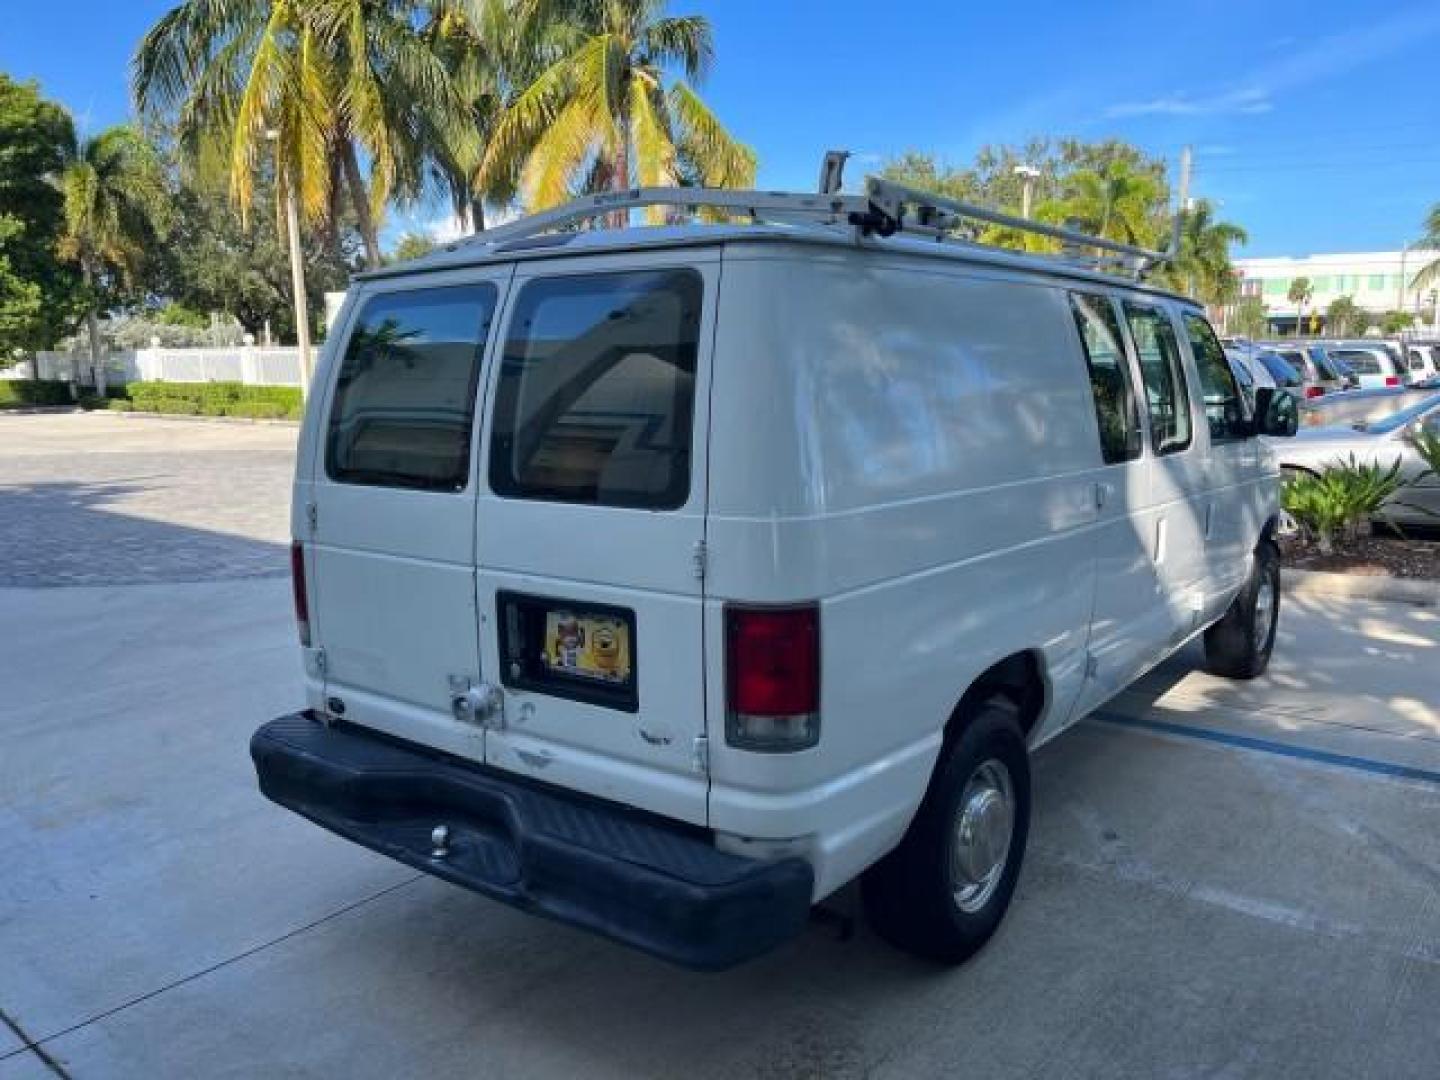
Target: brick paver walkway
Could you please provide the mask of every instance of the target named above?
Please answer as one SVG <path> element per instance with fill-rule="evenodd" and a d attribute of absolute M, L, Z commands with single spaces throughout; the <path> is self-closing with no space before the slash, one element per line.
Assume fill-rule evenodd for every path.
<path fill-rule="evenodd" d="M 117 417 L 103 414 L 0 415 L 0 587 L 34 587 L 216 580 L 280 575 L 288 572 L 289 500 L 297 427 Z"/>

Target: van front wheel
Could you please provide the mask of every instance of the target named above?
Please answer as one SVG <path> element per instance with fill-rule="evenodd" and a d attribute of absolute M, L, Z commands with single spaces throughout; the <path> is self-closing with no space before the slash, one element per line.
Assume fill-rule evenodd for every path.
<path fill-rule="evenodd" d="M 1213 674 L 1234 679 L 1252 679 L 1264 673 L 1272 652 L 1277 628 L 1280 599 L 1280 555 L 1277 546 L 1269 539 L 1260 543 L 1254 554 L 1250 575 L 1226 614 L 1206 631 L 1204 637 L 1207 669 Z"/>
<path fill-rule="evenodd" d="M 998 927 L 1014 893 L 1028 834 L 1031 797 L 1028 757 L 1014 704 L 999 696 L 982 704 L 958 737 L 948 742 L 920 809 L 899 846 L 866 873 L 861 884 L 867 918 L 878 934 L 891 944 L 923 958 L 950 964 L 962 962 L 982 947 Z"/>

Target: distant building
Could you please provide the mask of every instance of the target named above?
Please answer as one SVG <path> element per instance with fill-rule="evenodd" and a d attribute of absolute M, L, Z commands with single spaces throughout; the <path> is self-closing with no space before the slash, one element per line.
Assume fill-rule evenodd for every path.
<path fill-rule="evenodd" d="M 1315 255 L 1299 257 L 1241 258 L 1233 261 L 1240 278 L 1241 297 L 1259 297 L 1265 304 L 1272 332 L 1293 333 L 1299 313 L 1296 304 L 1287 298 L 1292 283 L 1296 278 L 1307 277 L 1314 292 L 1305 309 L 1308 331 L 1312 312 L 1323 320 L 1326 307 L 1340 297 L 1348 297 L 1362 309 L 1377 314 L 1400 310 L 1416 316 L 1417 322 L 1431 320 L 1435 302 L 1435 285 L 1420 291 L 1409 288 L 1417 271 L 1440 257 L 1440 251 L 1419 250 Z"/>

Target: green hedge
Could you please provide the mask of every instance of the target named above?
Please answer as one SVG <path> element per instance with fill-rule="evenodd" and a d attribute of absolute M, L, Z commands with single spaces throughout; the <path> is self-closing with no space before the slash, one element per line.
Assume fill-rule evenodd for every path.
<path fill-rule="evenodd" d="M 267 419 L 300 419 L 303 408 L 299 388 L 251 386 L 232 382 L 197 383 L 135 382 L 125 387 L 129 408 L 138 411 L 186 415 L 221 416 Z M 126 405 L 115 404 L 110 407 L 126 412 Z"/>
<path fill-rule="evenodd" d="M 60 381 L 10 380 L 0 380 L 0 408 L 17 408 L 35 406 L 62 406 L 73 404 L 68 383 Z"/>

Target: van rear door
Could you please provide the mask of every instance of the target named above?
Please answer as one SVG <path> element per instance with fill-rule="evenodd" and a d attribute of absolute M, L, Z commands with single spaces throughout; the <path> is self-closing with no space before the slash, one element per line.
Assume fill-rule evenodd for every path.
<path fill-rule="evenodd" d="M 368 284 L 350 305 L 346 340 L 331 362 L 311 464 L 309 570 L 312 631 L 323 654 L 324 693 L 329 710 L 352 722 L 482 761 L 484 729 L 458 718 L 452 702 L 481 676 L 474 595 L 475 411 L 486 344 L 511 269 L 420 276 Z"/>
<path fill-rule="evenodd" d="M 484 664 L 503 686 L 505 707 L 487 736 L 486 761 L 498 768 L 696 823 L 705 823 L 708 780 L 704 714 L 702 614 L 710 351 L 719 265 L 716 251 L 690 251 L 537 261 L 517 268 L 498 362 L 491 375 L 478 518 L 477 596 Z"/>

